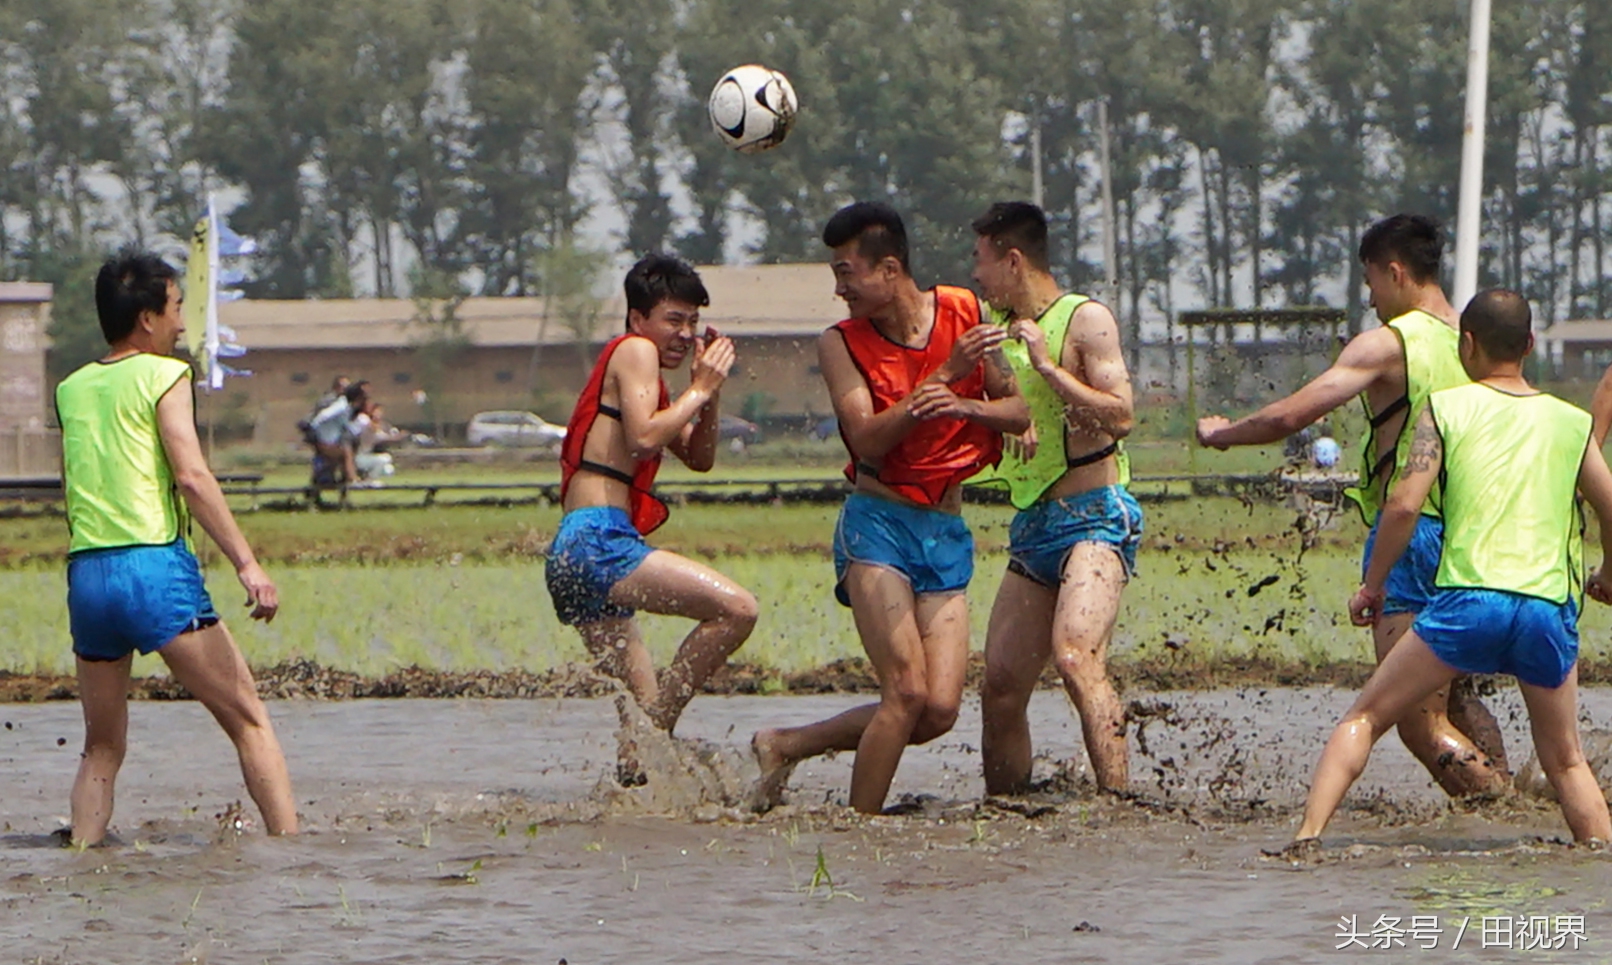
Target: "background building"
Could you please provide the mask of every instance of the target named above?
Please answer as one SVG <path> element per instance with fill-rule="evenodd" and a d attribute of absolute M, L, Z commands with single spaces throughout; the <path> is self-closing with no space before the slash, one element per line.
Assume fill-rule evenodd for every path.
<path fill-rule="evenodd" d="M 549 420 L 564 422 L 601 346 L 623 329 L 626 311 L 619 293 L 595 305 L 566 308 L 538 298 L 466 298 L 452 309 L 458 324 L 444 324 L 448 303 L 393 299 L 240 301 L 220 306 L 221 323 L 233 329 L 248 354 L 228 363 L 254 374 L 227 380 L 223 391 L 200 400 L 200 419 L 213 419 L 223 435 L 266 443 L 294 442 L 299 436 L 295 426 L 336 375 L 367 379 L 394 423 L 433 432 L 439 422 L 451 438 L 476 411 L 510 408 L 535 411 Z M 816 337 L 845 314 L 826 264 L 702 267 L 712 304 L 702 312 L 702 321 L 736 340 L 740 361 L 724 392 L 724 410 L 752 418 L 806 422 L 832 412 L 817 367 Z M 668 379 L 674 390 L 687 382 L 687 365 Z"/>
<path fill-rule="evenodd" d="M 54 423 L 46 373 L 47 331 L 53 290 L 50 284 L 22 282 L 0 282 L 0 476 L 50 474 L 59 470 L 59 445 L 56 432 L 48 427 Z"/>

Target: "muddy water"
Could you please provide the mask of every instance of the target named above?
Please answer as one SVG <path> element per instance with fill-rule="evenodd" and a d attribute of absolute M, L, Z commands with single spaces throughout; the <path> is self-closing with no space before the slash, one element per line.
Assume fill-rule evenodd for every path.
<path fill-rule="evenodd" d="M 1307 773 L 1348 693 L 1321 689 L 1144 695 L 1132 733 L 1138 801 L 1117 801 L 1075 786 L 1000 807 L 979 802 L 977 706 L 967 708 L 952 738 L 908 753 L 895 785 L 914 813 L 864 820 L 843 810 L 850 756 L 803 765 L 793 778 L 790 805 L 758 820 L 708 802 L 661 817 L 648 793 L 610 790 L 616 716 L 608 700 L 277 702 L 272 709 L 291 759 L 307 835 L 269 842 L 250 825 L 239 835 L 228 806 L 242 795 L 229 746 L 194 704 L 136 703 L 114 827 L 123 845 L 79 854 L 50 847 L 45 837 L 64 813 L 81 730 L 75 704 L 1 707 L 0 784 L 0 944 L 5 962 L 677 962 L 870 961 L 1311 962 L 1324 959 L 1612 961 L 1612 859 L 1552 843 L 1564 830 L 1554 809 L 1527 803 L 1452 810 L 1392 737 L 1381 745 L 1318 861 L 1297 865 L 1260 856 L 1289 835 Z M 699 698 L 679 734 L 704 740 L 705 788 L 745 778 L 742 745 L 757 724 L 807 721 L 856 703 L 857 697 L 755 698 Z M 1482 917 L 1583 914 L 1588 941 L 1576 951 L 1481 949 Z M 1438 948 L 1338 949 L 1339 915 L 1355 915 L 1366 934 L 1379 916 L 1440 916 Z M 1077 728 L 1058 694 L 1041 693 L 1031 706 L 1040 749 L 1081 766 Z M 1526 755 L 1525 722 L 1514 694 L 1492 698 L 1518 764 Z M 1589 720 L 1612 721 L 1612 690 L 1587 694 Z M 1459 949 L 1451 948 L 1463 918 L 1471 919 Z"/>

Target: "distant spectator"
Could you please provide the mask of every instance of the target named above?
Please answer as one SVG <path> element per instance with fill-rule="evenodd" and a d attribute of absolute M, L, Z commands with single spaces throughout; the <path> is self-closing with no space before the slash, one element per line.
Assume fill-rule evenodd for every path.
<path fill-rule="evenodd" d="M 341 482 L 352 483 L 358 479 L 350 426 L 355 413 L 362 410 L 367 401 L 366 382 L 348 385 L 344 392 L 317 413 L 307 424 L 317 456 L 315 467 L 315 481 L 321 481 L 318 460 L 322 459 L 328 467 L 341 467 Z"/>
<path fill-rule="evenodd" d="M 357 414 L 348 427 L 355 449 L 354 462 L 358 473 L 363 479 L 374 480 L 393 475 L 395 471 L 393 457 L 386 451 L 386 447 L 405 438 L 407 434 L 385 422 L 383 406 L 373 400 L 367 400 L 364 409 Z"/>
<path fill-rule="evenodd" d="M 342 397 L 351 384 L 351 380 L 345 375 L 337 375 L 332 382 L 330 390 L 323 394 L 315 404 L 313 411 L 315 415 L 334 402 L 337 398 Z"/>

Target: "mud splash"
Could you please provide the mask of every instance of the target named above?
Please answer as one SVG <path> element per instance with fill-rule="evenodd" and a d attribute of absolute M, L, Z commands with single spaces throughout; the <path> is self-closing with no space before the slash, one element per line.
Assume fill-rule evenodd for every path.
<path fill-rule="evenodd" d="M 0 940 L 17 961 L 385 961 L 402 963 L 640 961 L 695 963 L 732 960 L 737 949 L 766 949 L 770 961 L 936 960 L 1070 961 L 1315 962 L 1336 954 L 1339 916 L 1442 915 L 1445 952 L 1462 918 L 1493 915 L 1584 915 L 1591 942 L 1612 928 L 1601 898 L 1612 885 L 1612 861 L 1558 843 L 1564 832 L 1554 805 L 1522 797 L 1475 806 L 1448 803 L 1395 740 L 1381 744 L 1319 855 L 1297 862 L 1262 856 L 1288 840 L 1309 767 L 1349 694 L 1322 688 L 1135 694 L 1131 706 L 1134 794 L 1103 794 L 1089 783 L 1077 725 L 1060 695 L 1036 693 L 1030 711 L 1042 784 L 1026 796 L 983 799 L 977 748 L 979 704 L 968 700 L 955 733 L 905 754 L 887 816 L 859 816 L 844 806 L 851 755 L 803 763 L 784 806 L 761 818 L 733 806 L 755 774 L 744 749 L 751 728 L 820 718 L 862 699 L 849 695 L 696 699 L 670 739 L 629 711 L 623 724 L 609 699 L 282 701 L 270 706 L 293 767 L 305 835 L 266 841 L 244 808 L 234 753 L 195 703 L 151 701 L 131 708 L 135 736 L 120 784 L 115 827 L 124 845 L 81 854 L 51 846 L 47 835 L 66 803 L 79 730 L 78 708 L 61 702 L 7 707 L 0 748 L 10 778 L 0 788 L 0 842 L 9 870 L 0 887 Z M 631 739 L 648 782 L 622 789 L 613 782 L 619 735 Z M 1513 748 L 1527 739 L 1519 699 L 1507 690 L 1492 705 Z M 1586 690 L 1585 709 L 1595 721 L 1612 718 L 1612 692 Z M 173 753 L 171 735 L 185 735 L 185 753 Z M 1581 960 L 1568 950 L 1539 960 Z"/>
<path fill-rule="evenodd" d="M 332 700 L 371 698 L 467 698 L 520 699 L 604 696 L 615 692 L 615 681 L 584 664 L 568 664 L 548 670 L 442 670 L 412 666 L 381 676 L 366 676 L 302 658 L 253 669 L 260 693 L 266 698 L 306 698 Z M 1300 686 L 1311 685 L 1358 686 L 1369 674 L 1369 666 L 1350 662 L 1316 664 L 1259 657 L 1242 657 L 1213 662 L 1166 657 L 1114 661 L 1110 668 L 1121 690 L 1204 689 L 1263 685 Z M 806 671 L 782 672 L 755 664 L 735 664 L 722 668 L 707 681 L 702 693 L 713 695 L 876 693 L 879 686 L 870 664 L 863 658 L 848 658 Z M 77 699 L 76 679 L 68 674 L 19 674 L 0 669 L 0 703 L 23 703 Z M 137 700 L 184 700 L 190 695 L 168 676 L 158 675 L 131 680 L 130 697 Z M 983 676 L 983 654 L 974 653 L 969 660 L 968 687 L 976 690 Z M 1040 682 L 1044 688 L 1059 689 L 1062 684 L 1050 666 Z M 1581 680 L 1592 681 L 1589 671 L 1581 669 Z"/>

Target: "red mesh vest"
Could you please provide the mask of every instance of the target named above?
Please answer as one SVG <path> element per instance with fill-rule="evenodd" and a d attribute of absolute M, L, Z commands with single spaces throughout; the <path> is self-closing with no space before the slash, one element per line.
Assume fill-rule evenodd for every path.
<path fill-rule="evenodd" d="M 562 446 L 561 459 L 562 476 L 561 497 L 563 502 L 571 480 L 577 471 L 591 467 L 584 467 L 583 453 L 587 437 L 600 412 L 603 383 L 610 359 L 618 346 L 627 339 L 641 336 L 623 334 L 610 341 L 603 349 L 568 423 L 566 436 Z M 661 463 L 661 454 L 636 462 L 629 483 L 630 514 L 633 526 L 642 534 L 647 535 L 664 523 L 670 514 L 666 505 L 652 494 L 651 489 Z M 670 399 L 665 382 L 660 380 L 658 410 L 669 407 Z"/>
<path fill-rule="evenodd" d="M 843 336 L 851 357 L 871 390 L 875 414 L 899 402 L 949 358 L 956 339 L 982 320 L 978 298 L 966 289 L 949 286 L 935 286 L 935 322 L 926 346 L 917 349 L 890 341 L 865 318 L 847 319 L 834 326 Z M 1002 446 L 999 432 L 961 419 L 936 419 L 921 422 L 875 466 L 877 480 L 899 494 L 921 505 L 937 505 L 949 488 L 999 460 Z M 985 379 L 983 363 L 950 387 L 960 398 L 985 399 Z M 842 430 L 841 435 L 852 458 L 845 475 L 854 482 L 860 463 L 866 468 L 872 462 L 857 455 Z"/>

